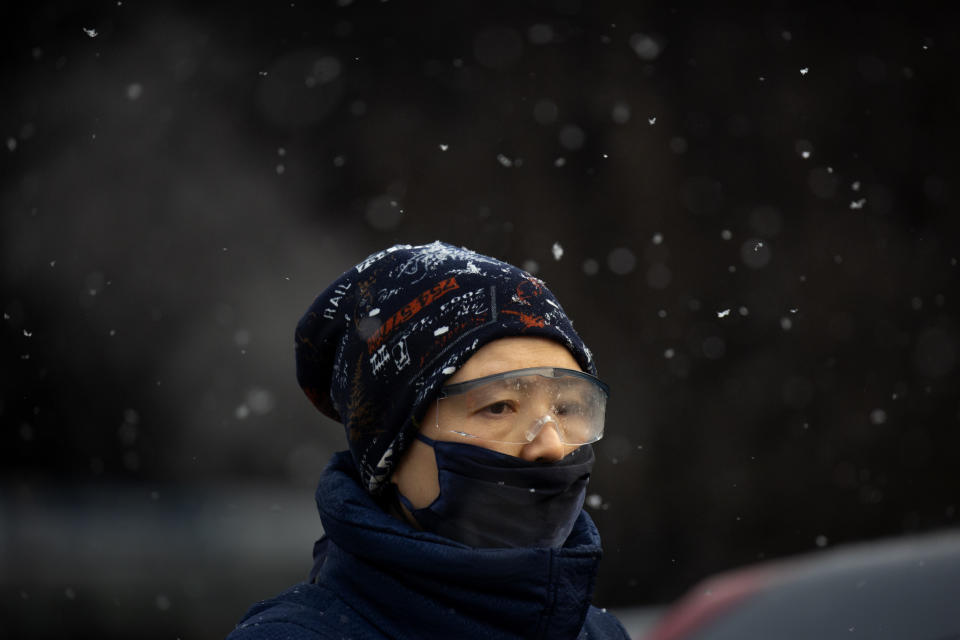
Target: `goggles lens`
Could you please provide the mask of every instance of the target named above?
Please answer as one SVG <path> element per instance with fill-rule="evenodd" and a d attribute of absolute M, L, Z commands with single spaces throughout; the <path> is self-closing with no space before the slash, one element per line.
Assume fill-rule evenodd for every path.
<path fill-rule="evenodd" d="M 564 444 L 578 445 L 592 443 L 602 438 L 608 389 L 606 385 L 594 376 L 576 370 L 548 367 L 540 367 L 505 372 L 443 387 L 437 398 L 437 428 L 465 437 L 494 442 L 524 444 L 533 441 L 543 428 L 554 428 Z"/>

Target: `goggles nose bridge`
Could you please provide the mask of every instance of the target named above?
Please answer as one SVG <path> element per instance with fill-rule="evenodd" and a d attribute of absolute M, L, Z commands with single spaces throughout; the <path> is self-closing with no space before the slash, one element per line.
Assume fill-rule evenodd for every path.
<path fill-rule="evenodd" d="M 539 434 L 546 423 L 552 422 L 558 435 L 561 436 L 561 434 L 558 421 L 549 413 L 547 413 L 538 418 L 531 427 L 526 430 L 524 434 L 528 442 L 532 442 Z"/>

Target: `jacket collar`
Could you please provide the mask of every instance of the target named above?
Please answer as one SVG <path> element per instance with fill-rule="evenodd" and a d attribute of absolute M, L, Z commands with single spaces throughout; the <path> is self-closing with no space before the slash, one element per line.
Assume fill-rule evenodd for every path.
<path fill-rule="evenodd" d="M 326 536 L 317 546 L 311 579 L 329 587 L 389 636 L 405 638 L 413 628 L 418 638 L 576 638 L 588 610 L 601 551 L 599 535 L 590 517 L 582 511 L 564 548 L 477 549 L 413 527 L 387 514 L 361 486 L 349 451 L 336 454 L 324 473 L 315 495 Z"/>

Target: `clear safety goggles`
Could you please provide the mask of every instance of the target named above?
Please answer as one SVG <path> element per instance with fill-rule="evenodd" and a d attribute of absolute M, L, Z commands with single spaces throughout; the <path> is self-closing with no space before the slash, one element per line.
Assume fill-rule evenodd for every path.
<path fill-rule="evenodd" d="M 468 438 L 501 443 L 526 444 L 534 440 L 545 426 L 554 428 L 563 444 L 580 445 L 595 442 L 603 436 L 606 403 L 609 393 L 609 387 L 593 375 L 574 370 L 550 367 L 537 367 L 509 371 L 442 387 L 437 398 L 437 428 Z"/>

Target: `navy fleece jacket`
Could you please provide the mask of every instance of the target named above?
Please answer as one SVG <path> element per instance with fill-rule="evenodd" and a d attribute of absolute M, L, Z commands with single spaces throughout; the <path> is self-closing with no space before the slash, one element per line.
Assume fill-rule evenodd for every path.
<path fill-rule="evenodd" d="M 616 617 L 589 605 L 601 551 L 599 535 L 590 517 L 583 511 L 563 548 L 477 549 L 414 528 L 386 513 L 359 484 L 359 477 L 348 452 L 336 454 L 322 476 L 316 497 L 326 535 L 317 545 L 311 581 L 295 586 L 275 598 L 254 604 L 227 640 L 281 639 L 302 640 L 384 640 L 474 640 L 558 640 L 629 639 Z"/>

